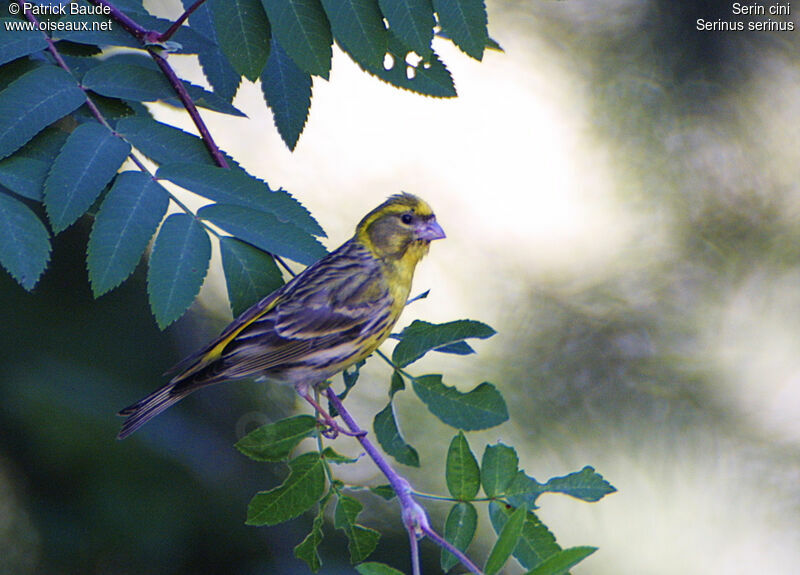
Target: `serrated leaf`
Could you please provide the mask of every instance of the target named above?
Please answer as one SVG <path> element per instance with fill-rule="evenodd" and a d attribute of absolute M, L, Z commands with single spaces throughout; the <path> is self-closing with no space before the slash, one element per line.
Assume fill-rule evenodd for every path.
<path fill-rule="evenodd" d="M 313 573 L 315 573 L 322 567 L 322 562 L 318 552 L 318 548 L 324 537 L 322 528 L 324 521 L 323 508 L 320 511 L 313 521 L 311 530 L 301 543 L 294 547 L 294 556 L 306 562 Z"/>
<path fill-rule="evenodd" d="M 168 164 L 160 167 L 157 173 L 158 178 L 168 180 L 195 193 L 219 203 L 231 204 L 271 213 L 283 224 L 290 224 L 313 235 L 325 236 L 324 231 L 304 206 L 285 190 L 273 190 L 263 181 L 250 175 L 243 171 L 191 164 Z"/>
<path fill-rule="evenodd" d="M 35 201 L 41 201 L 43 193 L 44 182 L 50 169 L 50 163 L 40 160 L 23 156 L 18 153 L 0 161 L 0 185 L 4 186 L 10 190 L 22 196 Z"/>
<path fill-rule="evenodd" d="M 34 288 L 47 264 L 51 249 L 49 235 L 41 220 L 22 202 L 4 193 L 0 193 L 0 258 L 0 263 L 22 287 L 29 291 Z"/>
<path fill-rule="evenodd" d="M 269 53 L 270 25 L 260 0 L 227 0 L 211 3 L 211 11 L 218 42 L 222 51 L 235 70 L 253 82 L 257 79 L 265 66 Z"/>
<path fill-rule="evenodd" d="M 175 106 L 182 106 L 172 86 L 160 70 L 144 63 L 138 58 L 126 58 L 117 56 L 89 70 L 84 76 L 82 82 L 84 87 L 104 96 L 129 100 L 146 102 L 160 100 Z M 244 117 L 243 113 L 219 96 L 187 81 L 182 81 L 183 85 L 195 105 L 234 116 Z"/>
<path fill-rule="evenodd" d="M 568 573 L 570 569 L 597 550 L 595 547 L 583 546 L 578 546 L 562 550 L 549 557 L 541 564 L 527 573 L 526 575 L 564 575 Z"/>
<path fill-rule="evenodd" d="M 397 424 L 394 412 L 393 403 L 390 401 L 383 410 L 376 414 L 373 423 L 373 428 L 379 443 L 385 452 L 400 463 L 415 467 L 419 467 L 419 457 L 417 452 L 411 445 L 407 444 L 401 434 Z"/>
<path fill-rule="evenodd" d="M 384 56 L 387 50 L 388 34 L 383 22 L 383 16 L 375 0 L 321 0 L 331 26 L 334 37 L 342 48 L 346 52 L 357 62 L 364 66 L 379 67 L 383 65 Z"/>
<path fill-rule="evenodd" d="M 554 536 L 533 512 L 529 511 L 526 516 L 521 536 L 513 555 L 525 569 L 531 569 L 541 564 L 545 559 L 560 551 L 561 547 L 557 544 Z M 499 534 L 510 516 L 513 509 L 495 501 L 489 503 L 489 515 L 494 531 Z"/>
<path fill-rule="evenodd" d="M 142 172 L 129 171 L 119 174 L 99 209 L 92 228 L 87 249 L 87 265 L 93 293 L 97 297 L 116 287 L 132 273 L 169 206 L 169 194 L 148 175 Z"/>
<path fill-rule="evenodd" d="M 355 564 L 363 561 L 370 555 L 377 545 L 380 535 L 377 531 L 358 524 L 356 520 L 363 507 L 359 501 L 349 496 L 339 495 L 334 514 L 334 524 L 335 528 L 343 530 L 348 539 L 348 547 L 350 555 L 351 563 Z"/>
<path fill-rule="evenodd" d="M 65 40 L 76 43 L 103 46 L 113 46 L 133 48 L 141 48 L 141 43 L 138 39 L 116 23 L 105 29 L 100 27 L 104 22 L 106 26 L 109 20 L 105 16 L 84 14 L 76 15 L 68 14 L 58 19 L 63 30 L 54 30 L 53 35 L 53 40 Z M 85 23 L 87 29 L 83 29 Z"/>
<path fill-rule="evenodd" d="M 261 0 L 272 26 L 273 40 L 277 40 L 298 67 L 309 74 L 320 76 L 327 79 L 330 71 L 332 54 L 332 34 L 326 14 L 319 0 Z"/>
<path fill-rule="evenodd" d="M 248 506 L 246 525 L 275 525 L 293 519 L 309 509 L 322 498 L 325 485 L 324 465 L 317 452 L 309 452 L 295 458 L 289 463 L 290 473 L 288 477 L 280 486 L 268 491 L 260 492 L 253 497 Z"/>
<path fill-rule="evenodd" d="M 586 466 L 581 471 L 571 473 L 565 476 L 552 478 L 545 483 L 542 491 L 562 493 L 589 502 L 594 502 L 599 500 L 606 495 L 615 492 L 615 488 L 590 466 Z"/>
<path fill-rule="evenodd" d="M 38 52 L 47 48 L 46 36 L 42 32 L 35 30 L 17 29 L 13 28 L 15 22 L 20 22 L 10 18 L 0 18 L 0 28 L 6 31 L 7 33 L 0 35 L 0 65 L 6 64 L 17 58 Z"/>
<path fill-rule="evenodd" d="M 204 73 L 215 93 L 228 102 L 232 102 L 241 81 L 241 76 L 233 67 L 225 55 L 218 47 L 219 43 L 209 3 L 205 3 L 195 9 L 189 18 L 190 26 L 214 43 L 213 47 L 199 51 L 198 58 Z M 195 4 L 194 0 L 183 0 L 184 10 Z"/>
<path fill-rule="evenodd" d="M 439 17 L 439 23 L 446 34 L 460 49 L 470 56 L 478 60 L 482 59 L 483 53 L 488 41 L 488 18 L 484 0 L 433 0 L 433 6 Z"/>
<path fill-rule="evenodd" d="M 490 552 L 484 569 L 485 575 L 495 575 L 504 565 L 516 547 L 521 536 L 527 512 L 525 508 L 518 508 L 511 515 L 501 529 L 498 539 Z"/>
<path fill-rule="evenodd" d="M 453 80 L 447 68 L 434 51 L 427 58 L 414 64 L 415 60 L 411 58 L 412 50 L 393 34 L 390 29 L 388 33 L 387 53 L 388 57 L 378 65 L 373 65 L 361 62 L 356 62 L 363 70 L 392 85 L 405 90 L 436 98 L 451 98 L 457 95 Z"/>
<path fill-rule="evenodd" d="M 9 155 L 21 147 L 44 128 L 76 109 L 85 102 L 86 97 L 73 78 L 65 71 L 54 66 L 43 65 L 26 72 L 9 84 L 0 94 L 0 159 Z"/>
<path fill-rule="evenodd" d="M 220 248 L 229 301 L 234 317 L 238 316 L 262 298 L 283 285 L 283 277 L 272 256 L 246 243 L 231 237 L 221 237 L 220 242 Z"/>
<path fill-rule="evenodd" d="M 160 164 L 177 163 L 188 163 L 214 165 L 214 161 L 203 142 L 200 138 L 175 127 L 158 122 L 149 117 L 137 116 L 120 119 L 116 126 L 116 131 L 149 158 Z"/>
<path fill-rule="evenodd" d="M 440 324 L 435 324 L 419 320 L 415 320 L 398 335 L 400 340 L 393 350 L 392 361 L 400 367 L 405 367 L 424 356 L 428 351 L 462 341 L 469 338 L 485 339 L 494 335 L 496 331 L 484 323 L 472 320 L 458 320 Z"/>
<path fill-rule="evenodd" d="M 376 562 L 367 562 L 359 564 L 355 568 L 360 575 L 405 575 L 401 572 L 385 564 Z"/>
<path fill-rule="evenodd" d="M 192 303 L 202 284 L 208 268 L 211 254 L 211 244 L 206 231 L 193 217 L 187 214 L 179 213 L 170 215 L 164 222 L 155 242 L 149 263 L 147 280 L 150 305 L 158 325 L 162 329 L 180 317 Z"/>
<path fill-rule="evenodd" d="M 478 518 L 476 509 L 470 502 L 459 502 L 452 506 L 445 521 L 444 534 L 444 538 L 462 552 L 466 550 L 472 541 L 476 530 Z M 460 562 L 455 555 L 444 549 L 442 549 L 440 562 L 442 570 L 447 572 Z"/>
<path fill-rule="evenodd" d="M 316 429 L 316 419 L 309 415 L 300 415 L 281 420 L 277 422 L 264 425 L 252 431 L 240 439 L 235 445 L 240 452 L 254 460 L 275 462 L 287 459 L 296 446 L 304 439 L 311 436 Z"/>
<path fill-rule="evenodd" d="M 201 208 L 197 214 L 200 218 L 210 222 L 236 237 L 272 254 L 280 255 L 308 266 L 327 254 L 326 250 L 314 237 L 293 224 L 280 221 L 273 214 L 237 205 L 225 204 L 215 204 Z"/>
<path fill-rule="evenodd" d="M 508 419 L 508 412 L 505 402 L 500 394 L 493 385 L 487 382 L 482 383 L 467 393 L 463 393 L 454 388 L 443 384 L 441 375 L 427 375 L 412 379 L 412 385 L 416 393 L 432 413 L 445 423 L 459 429 L 470 431 L 489 428 L 500 424 Z"/>
<path fill-rule="evenodd" d="M 484 451 L 481 464 L 481 482 L 485 494 L 489 497 L 496 497 L 503 494 L 509 484 L 516 475 L 519 461 L 517 454 L 514 448 L 499 443 L 494 445 L 487 445 Z"/>
<path fill-rule="evenodd" d="M 477 461 L 463 432 L 459 432 L 451 441 L 448 451 L 446 462 L 446 479 L 448 490 L 454 498 L 462 501 L 474 499 L 480 487 L 480 472 Z"/>
<path fill-rule="evenodd" d="M 261 87 L 266 102 L 272 111 L 274 122 L 284 142 L 290 150 L 294 150 L 299 137 L 303 130 L 307 119 L 311 102 L 311 93 L 312 83 L 310 75 L 299 68 L 286 53 L 281 46 L 273 39 L 271 43 L 270 55 L 261 77 Z"/>
<path fill-rule="evenodd" d="M 389 23 L 390 30 L 412 50 L 425 60 L 432 54 L 431 43 L 433 39 L 433 29 L 435 22 L 431 0 L 405 0 L 401 2 L 393 0 L 378 0 L 381 11 Z"/>
<path fill-rule="evenodd" d="M 44 202 L 49 219 L 56 233 L 67 228 L 89 209 L 130 153 L 130 145 L 116 136 L 107 127 L 95 122 L 79 125 L 69 136 L 52 166 L 44 185 Z"/>
<path fill-rule="evenodd" d="M 54 126 L 49 126 L 40 132 L 13 155 L 44 161 L 51 165 L 65 143 L 69 133 Z"/>

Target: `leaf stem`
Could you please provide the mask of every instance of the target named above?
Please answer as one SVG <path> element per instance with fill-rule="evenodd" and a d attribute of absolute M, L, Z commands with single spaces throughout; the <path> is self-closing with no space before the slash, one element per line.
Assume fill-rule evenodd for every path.
<path fill-rule="evenodd" d="M 183 13 L 166 31 L 159 35 L 158 42 L 164 42 L 170 39 L 174 33 L 178 30 L 191 14 L 205 2 L 205 0 L 197 0 L 194 4 L 184 11 Z"/>

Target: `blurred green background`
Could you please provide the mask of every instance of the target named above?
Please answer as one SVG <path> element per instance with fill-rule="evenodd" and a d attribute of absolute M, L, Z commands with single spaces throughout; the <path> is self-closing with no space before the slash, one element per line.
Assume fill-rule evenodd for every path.
<path fill-rule="evenodd" d="M 800 558 L 800 322 L 800 30 L 776 32 L 697 31 L 697 19 L 749 22 L 726 1 L 683 3 L 660 0 L 489 1 L 490 33 L 506 49 L 475 63 L 443 41 L 439 46 L 460 90 L 457 101 L 436 101 L 393 90 L 366 76 L 341 53 L 336 54 L 330 83 L 316 83 L 310 121 L 294 155 L 284 150 L 255 86 L 243 86 L 235 102 L 251 116 L 244 120 L 206 116 L 219 143 L 253 173 L 295 194 L 324 225 L 333 247 L 347 238 L 361 215 L 399 189 L 422 195 L 431 203 L 448 235 L 420 266 L 414 292 L 432 288 L 431 296 L 408 309 L 399 328 L 417 316 L 435 322 L 469 317 L 487 322 L 500 332 L 469 358 L 429 357 L 417 368 L 444 373 L 446 382 L 466 389 L 486 379 L 500 386 L 510 406 L 512 422 L 468 438 L 476 452 L 497 439 L 517 447 L 525 471 L 542 480 L 592 465 L 620 490 L 595 505 L 549 495 L 541 498 L 541 516 L 564 546 L 597 545 L 601 550 L 574 570 L 576 574 L 793 573 Z M 274 486 L 284 471 L 247 461 L 231 445 L 254 426 L 302 408 L 289 390 L 248 382 L 204 390 L 159 417 L 126 442 L 116 442 L 116 411 L 159 386 L 162 372 L 210 338 L 229 320 L 222 278 L 213 270 L 191 314 L 159 333 L 147 306 L 143 266 L 121 289 L 92 300 L 82 255 L 91 223 L 83 220 L 56 238 L 51 267 L 31 295 L 0 273 L 0 572 L 20 574 L 307 573 L 290 552 L 309 527 L 308 517 L 274 529 L 244 526 L 246 504 L 256 491 Z M 453 431 L 434 421 L 408 392 L 397 403 L 406 439 L 420 450 L 424 471 L 403 470 L 421 490 L 443 491 L 443 455 Z M 367 497 L 366 524 L 397 531 L 380 544 L 376 558 L 407 568 L 407 543 L 394 507 Z M 372 361 L 348 402 L 365 425 L 385 403 L 389 371 Z M 329 528 L 322 551 L 325 573 L 349 572 L 342 537 Z M 381 483 L 369 464 L 341 470 L 346 481 Z M 188 128 L 186 120 L 172 110 L 153 108 L 158 117 Z M 177 67 L 197 80 L 198 68 L 190 58 L 174 58 Z M 484 558 L 491 540 L 485 530 L 471 553 Z M 152 2 L 153 11 L 175 16 L 174 4 Z M 433 573 L 438 555 L 431 544 L 422 546 Z M 435 525 L 441 526 L 445 506 L 430 505 Z M 341 439 L 339 450 L 358 455 L 355 445 Z"/>

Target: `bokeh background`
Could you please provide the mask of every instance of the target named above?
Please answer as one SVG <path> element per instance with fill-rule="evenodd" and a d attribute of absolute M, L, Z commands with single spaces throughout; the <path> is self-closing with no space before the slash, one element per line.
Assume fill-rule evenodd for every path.
<path fill-rule="evenodd" d="M 457 82 L 458 100 L 433 100 L 392 89 L 369 77 L 337 51 L 330 82 L 316 81 L 310 120 L 294 154 L 281 144 L 256 85 L 244 85 L 234 101 L 250 119 L 205 115 L 219 144 L 253 173 L 295 194 L 326 228 L 331 248 L 348 238 L 357 219 L 388 195 L 403 190 L 422 195 L 433 205 L 449 239 L 436 243 L 418 271 L 414 290 L 432 293 L 409 308 L 400 323 L 470 318 L 487 322 L 500 332 L 468 358 L 426 357 L 414 372 L 444 372 L 447 383 L 466 389 L 486 379 L 499 386 L 510 405 L 511 422 L 468 438 L 476 452 L 497 439 L 517 447 L 525 471 L 541 480 L 592 465 L 620 490 L 594 505 L 551 495 L 542 497 L 540 514 L 564 546 L 595 545 L 601 549 L 572 572 L 584 575 L 795 573 L 800 562 L 800 31 L 793 13 L 794 31 L 748 32 L 697 31 L 697 19 L 749 22 L 726 1 L 614 0 L 488 0 L 491 35 L 505 48 L 475 63 L 443 40 L 437 46 Z M 302 408 L 289 390 L 251 382 L 205 390 L 156 419 L 128 441 L 114 441 L 119 422 L 113 413 L 163 383 L 160 374 L 230 320 L 218 261 L 190 315 L 159 333 L 147 306 L 143 265 L 124 286 L 96 301 L 91 298 L 82 252 L 92 222 L 83 220 L 57 237 L 51 267 L 30 295 L 0 273 L 0 574 L 287 574 L 308 572 L 290 553 L 310 525 L 307 516 L 277 529 L 244 526 L 248 498 L 280 481 L 281 467 L 250 463 L 231 446 L 247 430 Z M 407 440 L 420 450 L 424 471 L 402 469 L 419 489 L 443 492 L 443 456 L 453 431 L 433 420 L 410 392 L 397 397 L 400 421 Z M 366 498 L 366 524 L 396 531 L 381 542 L 376 557 L 408 568 L 407 543 L 394 506 Z M 389 372 L 371 361 L 347 403 L 365 425 L 385 403 Z M 323 547 L 324 573 L 353 573 L 342 552 L 346 540 L 328 526 Z M 376 484 L 382 481 L 368 464 L 341 471 L 345 480 Z M 190 57 L 173 57 L 176 67 L 200 81 L 200 71 Z M 185 118 L 171 110 L 154 106 L 157 117 L 189 129 Z M 492 541 L 485 529 L 470 551 L 482 559 Z M 174 3 L 148 2 L 153 12 L 175 16 Z M 434 573 L 438 551 L 425 543 L 424 556 Z M 446 507 L 431 504 L 434 523 L 441 527 Z M 344 438 L 336 448 L 355 455 L 359 450 Z"/>

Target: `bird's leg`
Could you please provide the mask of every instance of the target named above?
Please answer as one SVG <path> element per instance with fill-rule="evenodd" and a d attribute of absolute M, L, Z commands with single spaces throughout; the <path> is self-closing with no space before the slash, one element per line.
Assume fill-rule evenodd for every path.
<path fill-rule="evenodd" d="M 365 433 L 354 433 L 342 428 L 321 404 L 310 394 L 310 386 L 297 386 L 296 389 L 300 396 L 313 406 L 321 419 L 320 424 L 324 425 L 322 435 L 330 439 L 335 439 L 340 433 L 347 436 L 356 437 Z M 315 392 L 318 390 L 315 387 Z"/>

